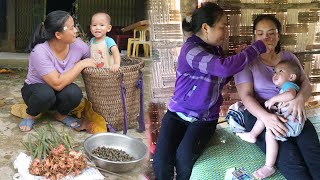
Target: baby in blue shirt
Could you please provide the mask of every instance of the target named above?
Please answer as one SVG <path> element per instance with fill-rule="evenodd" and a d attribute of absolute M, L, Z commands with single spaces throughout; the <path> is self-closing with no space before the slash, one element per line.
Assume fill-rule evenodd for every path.
<path fill-rule="evenodd" d="M 114 40 L 111 38 L 107 36 L 107 33 L 111 31 L 112 27 L 110 23 L 111 23 L 111 17 L 106 13 L 102 12 L 98 12 L 93 15 L 91 21 L 90 30 L 93 36 L 94 36 L 90 41 L 89 46 L 90 44 L 90 53 L 92 58 L 96 60 L 98 69 L 99 68 L 109 68 L 113 71 L 117 71 L 119 69 L 120 65 L 120 53 L 118 48 Z"/>
<path fill-rule="evenodd" d="M 285 106 L 285 102 L 289 101 L 295 98 L 296 95 L 300 88 L 298 85 L 300 80 L 301 72 L 299 65 L 292 61 L 282 61 L 277 64 L 274 70 L 274 74 L 272 79 L 274 84 L 279 88 L 281 88 L 279 94 L 271 98 L 265 102 L 265 107 L 270 110 L 274 111 L 280 115 L 285 117 L 287 108 Z M 300 122 L 296 117 L 289 115 L 285 124 L 288 130 L 286 136 L 282 137 L 275 136 L 270 130 L 266 129 L 266 161 L 265 165 L 253 173 L 254 176 L 259 179 L 263 179 L 267 177 L 272 175 L 275 171 L 274 165 L 278 154 L 278 144 L 277 140 L 286 141 L 286 137 L 294 137 L 298 136 L 301 132 L 304 125 L 304 121 Z M 253 128 L 250 132 L 236 133 L 241 139 L 251 143 L 255 143 L 257 136 L 266 128 L 262 121 L 257 120 Z"/>

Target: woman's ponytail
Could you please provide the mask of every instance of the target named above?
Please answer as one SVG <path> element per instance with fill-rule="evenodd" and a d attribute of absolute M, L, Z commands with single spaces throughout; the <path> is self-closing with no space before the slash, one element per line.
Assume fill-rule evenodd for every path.
<path fill-rule="evenodd" d="M 38 44 L 45 42 L 44 34 L 45 26 L 44 28 L 44 23 L 42 22 L 39 24 L 38 24 L 35 30 L 30 38 L 29 43 L 26 49 L 26 52 L 31 52 L 32 49 Z"/>
<path fill-rule="evenodd" d="M 48 40 L 55 38 L 55 33 L 58 32 L 62 32 L 64 29 L 64 25 L 70 16 L 71 17 L 69 13 L 65 11 L 58 10 L 52 12 L 48 14 L 44 22 L 41 22 L 36 28 L 34 32 L 29 41 L 29 43 L 26 49 L 27 52 L 31 52 L 34 47 L 38 44 L 43 43 Z"/>

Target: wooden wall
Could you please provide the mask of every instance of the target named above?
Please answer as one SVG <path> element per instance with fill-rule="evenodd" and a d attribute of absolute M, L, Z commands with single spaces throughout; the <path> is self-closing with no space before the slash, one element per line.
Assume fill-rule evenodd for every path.
<path fill-rule="evenodd" d="M 43 19 L 44 14 L 45 10 L 45 0 L 16 0 L 15 17 L 16 30 L 15 35 L 16 33 L 15 46 L 16 50 L 20 50 L 20 51 L 25 49 L 29 41 L 29 39 L 35 28 L 37 24 L 39 24 Z"/>
<path fill-rule="evenodd" d="M 113 26 L 127 26 L 135 22 L 146 19 L 146 0 L 78 0 L 78 19 L 81 26 L 85 28 L 90 25 L 91 17 L 94 13 L 100 11 L 104 11 L 108 13 L 111 17 Z"/>
<path fill-rule="evenodd" d="M 78 21 L 82 27 L 86 30 L 90 23 L 92 14 L 98 11 L 105 11 L 111 15 L 112 21 L 112 26 L 126 26 L 138 21 L 146 19 L 146 0 L 76 0 L 78 7 Z M 15 42 L 15 47 L 17 51 L 23 51 L 26 47 L 29 41 L 29 39 L 36 25 L 42 21 L 47 7 L 46 6 L 47 0 L 15 0 L 16 4 L 15 12 L 16 16 L 15 21 L 16 29 L 15 33 L 16 37 Z"/>

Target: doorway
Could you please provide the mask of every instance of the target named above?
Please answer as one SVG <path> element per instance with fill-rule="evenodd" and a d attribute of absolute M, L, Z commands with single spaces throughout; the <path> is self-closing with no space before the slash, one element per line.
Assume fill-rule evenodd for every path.
<path fill-rule="evenodd" d="M 57 10 L 61 10 L 66 11 L 70 13 L 72 16 L 72 12 L 74 12 L 74 11 L 73 7 L 74 9 L 73 3 L 76 1 L 74 0 L 47 0 L 46 5 L 46 15 L 53 11 Z"/>
<path fill-rule="evenodd" d="M 6 11 L 7 7 L 6 4 L 6 0 L 0 0 L 0 25 L 1 23 L 0 30 L 0 40 L 2 40 L 6 39 L 7 35 L 7 20 L 6 16 L 7 10 Z"/>

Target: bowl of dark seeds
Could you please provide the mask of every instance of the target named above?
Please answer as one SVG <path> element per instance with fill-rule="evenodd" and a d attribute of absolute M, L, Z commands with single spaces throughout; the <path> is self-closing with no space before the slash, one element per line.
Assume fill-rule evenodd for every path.
<path fill-rule="evenodd" d="M 136 167 L 141 166 L 145 161 L 147 157 L 148 153 L 148 149 L 146 145 L 141 141 L 126 135 L 113 133 L 98 133 L 87 138 L 84 142 L 84 148 L 86 153 L 93 163 L 97 166 L 106 170 L 114 172 L 126 172 L 132 170 Z"/>

